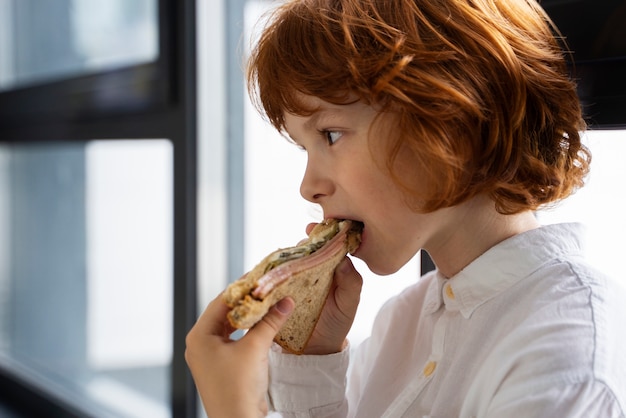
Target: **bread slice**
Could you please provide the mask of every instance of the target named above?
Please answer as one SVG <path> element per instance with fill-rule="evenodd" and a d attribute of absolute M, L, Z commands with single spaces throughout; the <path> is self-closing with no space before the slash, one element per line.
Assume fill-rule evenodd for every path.
<path fill-rule="evenodd" d="M 333 281 L 334 270 L 348 252 L 354 251 L 360 243 L 360 226 L 355 227 L 353 221 L 341 221 L 349 223 L 341 226 L 346 229 L 336 239 L 344 240 L 339 249 L 303 269 L 297 267 L 302 260 L 298 259 L 286 262 L 284 266 L 294 271 L 290 278 L 278 285 L 261 298 L 253 296 L 254 290 L 267 272 L 267 265 L 279 254 L 296 247 L 278 250 L 267 256 L 244 277 L 230 285 L 223 294 L 224 301 L 232 308 L 228 315 L 228 319 L 235 328 L 247 329 L 251 327 L 263 317 L 275 303 L 287 296 L 294 298 L 295 310 L 275 338 L 275 342 L 288 351 L 300 355 L 304 350 L 314 330 L 324 306 Z M 315 240 L 315 229 L 308 240 Z"/>

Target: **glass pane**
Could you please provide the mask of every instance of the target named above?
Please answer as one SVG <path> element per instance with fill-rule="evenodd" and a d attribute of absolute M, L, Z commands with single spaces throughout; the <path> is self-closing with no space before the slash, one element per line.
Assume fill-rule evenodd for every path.
<path fill-rule="evenodd" d="M 110 0 L 104 1 L 82 0 L 0 0 L 0 90 L 109 69 L 153 61 L 158 55 L 158 24 L 157 19 L 158 5 L 157 0 Z"/>
<path fill-rule="evenodd" d="M 626 130 L 602 130 L 585 132 L 584 141 L 592 153 L 591 171 L 585 186 L 575 194 L 554 208 L 541 211 L 537 215 L 543 223 L 568 222 L 581 222 L 585 224 L 587 231 L 586 253 L 592 262 L 625 286 L 626 281 L 620 261 L 623 256 L 623 233 L 626 229 L 626 218 L 623 213 L 626 203 L 626 196 L 623 192 L 626 181 L 626 172 L 623 168 L 623 159 L 626 152 Z"/>
<path fill-rule="evenodd" d="M 82 143 L 3 145 L 0 150 L 0 252 L 0 360 L 16 363 L 54 384 L 46 389 L 72 394 L 82 404 L 88 402 L 96 415 L 105 410 L 114 416 L 143 417 L 171 417 L 169 380 L 172 355 L 173 277 L 173 188 L 172 145 L 166 140 L 141 141 L 95 141 Z"/>

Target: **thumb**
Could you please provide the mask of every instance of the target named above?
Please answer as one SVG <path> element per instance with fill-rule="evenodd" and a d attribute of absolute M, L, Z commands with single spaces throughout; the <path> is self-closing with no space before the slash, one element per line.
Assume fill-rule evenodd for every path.
<path fill-rule="evenodd" d="M 361 275 L 355 268 L 350 258 L 346 256 L 340 263 L 335 271 L 335 280 L 338 287 L 353 294 L 359 295 L 363 284 L 363 280 Z"/>
<path fill-rule="evenodd" d="M 285 323 L 294 309 L 295 305 L 294 300 L 288 297 L 281 300 L 268 311 L 261 321 L 260 321 L 249 330 L 245 337 L 249 339 L 256 339 L 260 342 L 266 342 L 268 350 L 271 345 L 274 338 L 278 332 Z"/>
<path fill-rule="evenodd" d="M 334 289 L 335 302 L 339 311 L 352 320 L 356 314 L 357 308 L 360 301 L 360 295 L 363 283 L 362 277 L 357 271 L 349 258 L 346 256 L 335 271 L 335 291 Z"/>

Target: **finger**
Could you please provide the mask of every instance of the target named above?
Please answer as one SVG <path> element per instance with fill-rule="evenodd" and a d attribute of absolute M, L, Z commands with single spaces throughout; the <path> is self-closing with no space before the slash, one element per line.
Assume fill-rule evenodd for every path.
<path fill-rule="evenodd" d="M 363 284 L 363 280 L 361 275 L 355 268 L 350 258 L 345 256 L 344 259 L 340 262 L 335 271 L 335 280 L 338 287 L 354 292 L 360 293 Z"/>
<path fill-rule="evenodd" d="M 221 294 L 211 302 L 209 304 L 205 310 L 198 319 L 194 328 L 205 334 L 222 336 L 228 333 L 232 330 L 227 319 L 227 314 L 230 309 L 225 303 L 222 298 Z"/>
<path fill-rule="evenodd" d="M 334 277 L 335 281 L 334 285 L 335 287 L 334 295 L 336 304 L 339 310 L 347 317 L 353 317 L 356 313 L 357 308 L 360 301 L 360 295 L 363 283 L 362 277 L 354 267 L 351 260 L 347 257 L 345 257 L 335 271 Z"/>
<path fill-rule="evenodd" d="M 306 228 L 306 232 L 308 236 L 315 227 L 319 223 L 309 223 Z"/>
<path fill-rule="evenodd" d="M 310 235 L 311 231 L 315 228 L 316 225 L 319 225 L 316 223 L 309 223 L 306 228 L 306 232 L 307 236 Z M 303 238 L 303 239 L 299 241 L 297 245 L 300 245 L 308 241 L 308 236 L 307 238 Z"/>
<path fill-rule="evenodd" d="M 265 348 L 269 349 L 275 336 L 285 323 L 293 311 L 295 304 L 291 298 L 288 297 L 283 299 L 273 306 L 263 319 L 257 323 L 254 327 L 250 329 L 244 338 L 249 339 L 253 339 L 262 344 L 268 346 Z"/>
<path fill-rule="evenodd" d="M 229 309 L 227 305 L 223 302 L 221 295 L 220 295 L 209 304 L 188 333 L 185 340 L 186 344 L 185 357 L 188 364 L 191 364 L 202 358 L 205 349 L 210 346 L 213 341 L 217 341 L 214 336 L 224 339 L 230 334 L 232 328 L 228 322 L 226 315 Z"/>
<path fill-rule="evenodd" d="M 200 329 L 212 335 L 224 334 L 229 335 L 235 330 L 230 324 L 226 316 L 230 309 L 226 304 L 223 296 L 225 292 L 221 292 L 216 298 L 212 300 L 198 319 L 196 323 Z M 248 273 L 246 273 L 237 280 L 243 279 Z"/>

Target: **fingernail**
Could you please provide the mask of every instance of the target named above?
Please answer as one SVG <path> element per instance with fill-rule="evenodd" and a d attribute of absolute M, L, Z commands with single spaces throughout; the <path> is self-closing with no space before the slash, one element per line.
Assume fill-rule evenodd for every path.
<path fill-rule="evenodd" d="M 288 314 L 292 311 L 294 307 L 294 303 L 290 300 L 286 298 L 281 300 L 276 304 L 276 308 L 280 313 L 284 315 Z"/>

